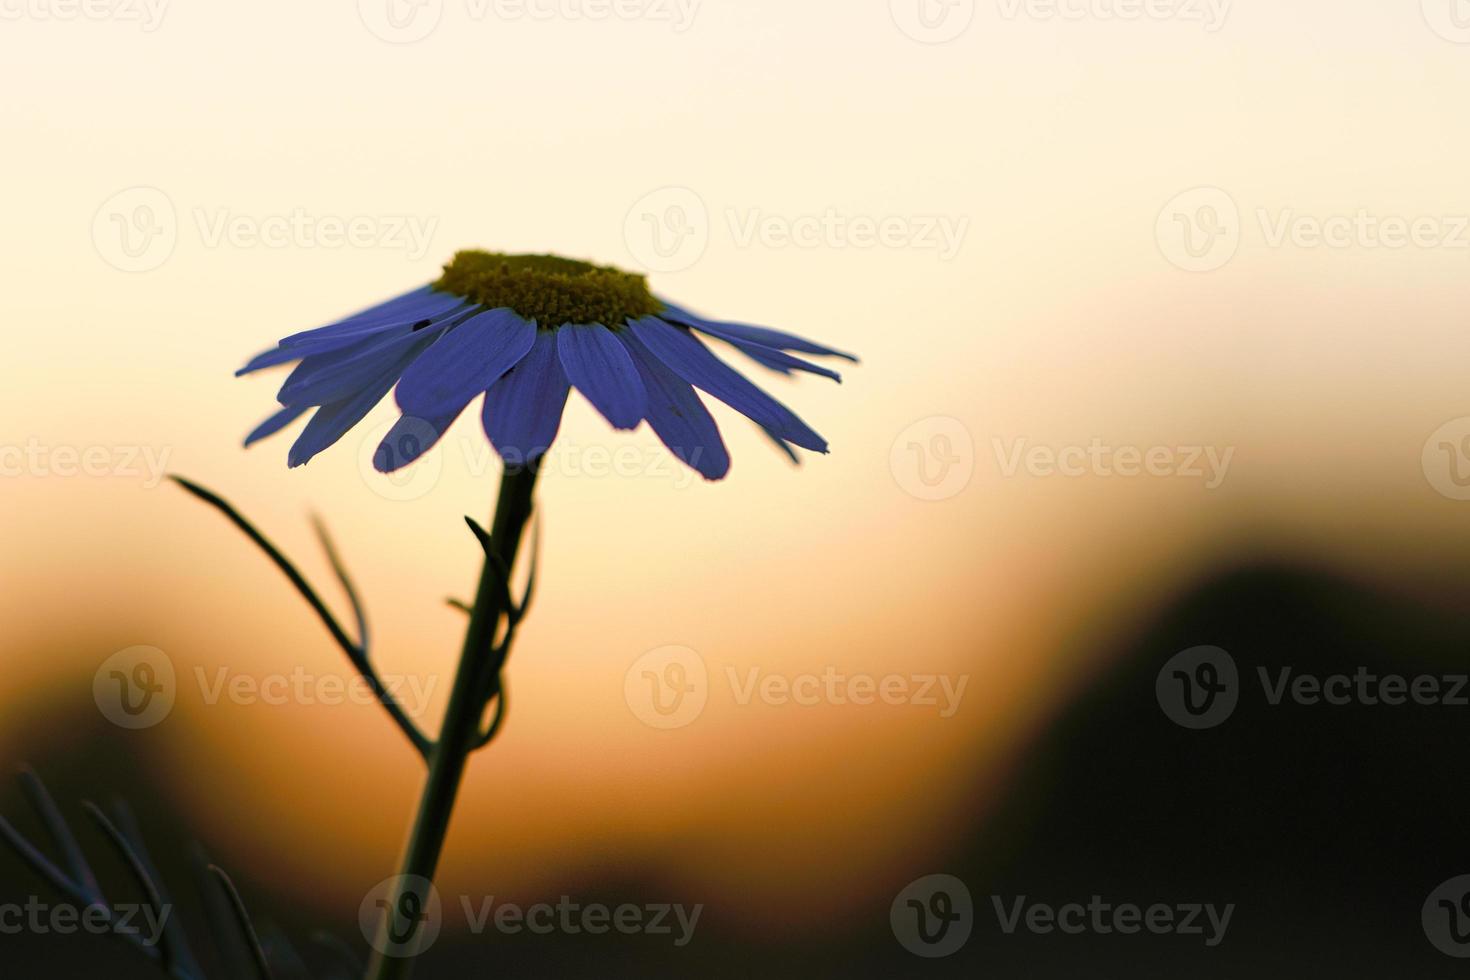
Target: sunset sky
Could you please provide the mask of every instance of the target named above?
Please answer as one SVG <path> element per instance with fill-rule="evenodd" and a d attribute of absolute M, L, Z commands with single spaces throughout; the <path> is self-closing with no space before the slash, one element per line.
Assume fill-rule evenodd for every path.
<path fill-rule="evenodd" d="M 142 18 L 62 19 L 51 6 L 8 7 L 0 41 L 6 159 L 0 244 L 7 350 L 0 360 L 0 612 L 9 678 L 0 708 L 0 756 L 15 764 L 33 751 L 19 736 L 55 713 L 91 709 L 94 672 L 118 650 L 161 649 L 178 674 L 175 707 L 159 726 L 115 735 L 162 764 L 180 821 L 264 885 L 353 908 L 371 868 L 391 873 L 423 772 L 377 707 L 297 698 L 277 706 L 210 696 L 220 678 L 350 678 L 341 653 L 275 570 L 220 518 L 161 478 L 178 472 L 226 494 L 329 586 L 308 517 L 324 515 L 369 601 L 381 670 L 424 692 L 410 706 L 430 729 L 443 711 L 464 622 L 445 600 L 472 591 L 481 553 L 461 518 L 488 519 L 499 469 L 472 417 L 406 477 L 382 478 L 369 464 L 390 405 L 304 469 L 286 469 L 287 436 L 243 451 L 241 437 L 270 412 L 279 377 L 232 378 L 246 358 L 282 338 L 430 280 L 459 247 L 558 253 L 648 272 L 655 292 L 704 313 L 782 327 L 862 355 L 843 381 L 760 379 L 831 441 L 832 453 L 791 467 L 744 418 L 715 405 L 736 463 L 727 481 L 706 485 L 667 457 L 649 430 L 616 434 L 576 395 L 539 493 L 543 534 L 539 596 L 509 667 L 512 708 L 502 738 L 474 761 L 449 843 L 442 887 L 535 898 L 609 868 L 636 868 L 681 894 L 722 896 L 752 932 L 838 924 L 916 875 L 1017 779 L 1018 751 L 1086 679 L 1106 638 L 1146 615 L 1194 576 L 1250 548 L 1301 557 L 1370 581 L 1415 582 L 1458 546 L 1468 514 L 1437 446 L 1470 435 L 1466 91 L 1470 48 L 1417 3 L 1175 4 L 1223 18 L 1044 17 L 1033 4 L 981 4 L 959 35 L 937 44 L 883 2 L 708 0 L 630 20 L 527 16 L 446 0 L 426 37 L 396 44 L 372 3 L 176 3 Z M 634 662 L 668 645 L 692 650 L 708 674 L 706 708 L 683 728 L 649 726 L 628 694 Z M 835 675 L 927 687 L 939 703 L 782 703 L 749 685 Z"/>

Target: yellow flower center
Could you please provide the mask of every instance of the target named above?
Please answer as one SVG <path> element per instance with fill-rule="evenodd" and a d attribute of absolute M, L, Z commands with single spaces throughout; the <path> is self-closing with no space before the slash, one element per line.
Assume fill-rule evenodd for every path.
<path fill-rule="evenodd" d="M 513 255 L 475 250 L 461 250 L 446 266 L 434 288 L 458 295 L 489 308 L 508 308 L 547 331 L 563 324 L 600 324 L 618 330 L 628 320 L 659 313 L 664 306 L 650 294 L 645 276 L 554 255 Z"/>

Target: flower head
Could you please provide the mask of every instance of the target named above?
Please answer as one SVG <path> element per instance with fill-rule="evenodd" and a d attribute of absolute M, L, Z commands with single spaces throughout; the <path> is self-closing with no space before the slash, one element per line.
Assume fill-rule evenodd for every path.
<path fill-rule="evenodd" d="M 699 334 L 726 342 L 758 364 L 786 375 L 801 370 L 841 381 L 838 373 L 792 354 L 854 357 L 771 328 L 705 319 L 651 294 L 643 276 L 556 256 L 462 251 L 448 264 L 439 280 L 323 327 L 292 335 L 250 361 L 238 374 L 295 362 L 277 397 L 283 407 L 246 437 L 247 447 L 315 410 L 289 453 L 290 466 L 303 465 L 354 427 L 394 388 L 402 416 L 378 448 L 374 464 L 383 473 L 403 468 L 427 452 L 472 402 L 483 394 L 483 427 L 492 444 L 507 462 L 518 466 L 543 456 L 555 440 L 570 390 L 574 387 L 617 429 L 632 430 L 645 420 L 674 455 L 712 481 L 727 474 L 731 461 L 717 426 L 694 389 L 698 388 L 749 417 L 794 459 L 793 446 L 826 453 L 828 444 L 800 418 L 713 354 Z"/>

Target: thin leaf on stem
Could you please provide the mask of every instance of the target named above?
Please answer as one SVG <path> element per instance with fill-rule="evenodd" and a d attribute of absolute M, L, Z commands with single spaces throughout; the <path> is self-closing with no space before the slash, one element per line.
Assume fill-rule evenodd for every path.
<path fill-rule="evenodd" d="M 84 802 L 83 808 L 90 818 L 96 823 L 118 852 L 143 895 L 155 913 L 155 921 L 165 921 L 170 911 L 166 907 L 157 885 L 147 870 L 138 854 L 126 837 L 108 817 L 92 802 Z M 162 959 L 163 967 L 177 977 L 180 964 L 177 949 L 173 946 L 172 937 L 166 932 L 158 937 L 158 952 Z"/>
<path fill-rule="evenodd" d="M 273 980 L 273 975 L 264 950 L 240 895 L 229 875 L 216 865 L 209 865 L 208 870 L 227 899 L 229 907 L 233 913 L 240 933 L 251 955 L 258 977 L 262 980 Z"/>
<path fill-rule="evenodd" d="M 322 528 L 318 525 L 329 558 L 353 606 L 358 622 L 361 640 L 355 642 L 345 631 L 312 586 L 289 559 L 267 538 L 222 497 L 187 479 L 175 475 L 170 478 L 188 492 L 219 510 L 272 560 L 314 610 L 355 667 L 367 682 L 371 691 L 421 756 L 427 761 L 434 745 L 407 714 L 379 677 L 369 655 L 366 618 L 356 592 L 340 561 L 335 548 Z"/>
<path fill-rule="evenodd" d="M 503 725 L 508 709 L 508 697 L 506 685 L 503 676 L 496 678 L 495 692 L 494 696 L 496 701 L 495 712 L 487 728 L 480 736 L 474 747 L 475 752 L 482 749 L 488 745 L 496 736 Z"/>
<path fill-rule="evenodd" d="M 31 804 L 46 826 L 53 841 L 62 854 L 71 875 L 71 880 L 80 892 L 89 897 L 90 904 L 103 904 L 103 898 L 100 886 L 75 837 L 43 782 L 30 767 L 22 767 L 19 773 L 19 781 Z"/>

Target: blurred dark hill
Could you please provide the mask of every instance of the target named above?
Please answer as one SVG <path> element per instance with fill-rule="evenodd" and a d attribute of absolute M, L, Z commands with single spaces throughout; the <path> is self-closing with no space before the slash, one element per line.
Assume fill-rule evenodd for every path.
<path fill-rule="evenodd" d="M 962 955 L 991 976 L 1429 978 L 1463 976 L 1469 964 L 1437 952 L 1423 932 L 1420 907 L 1440 883 L 1470 871 L 1465 758 L 1470 745 L 1470 706 L 1270 704 L 1257 671 L 1265 667 L 1274 686 L 1284 666 L 1302 674 L 1441 675 L 1470 672 L 1470 605 L 1407 598 L 1305 569 L 1264 564 L 1240 567 L 1199 585 L 1166 606 L 1145 630 L 1116 644 L 1107 664 L 1017 765 L 1007 804 L 955 866 L 976 896 L 978 931 Z M 1224 941 L 1214 950 L 1186 937 L 1000 934 L 987 895 L 1062 903 L 1100 895 L 1115 902 L 1205 902 L 1238 906 Z M 1175 653 L 1204 644 L 1223 647 L 1239 666 L 1240 700 L 1233 714 L 1216 728 L 1189 731 L 1168 719 L 1154 691 L 1158 672 Z"/>
<path fill-rule="evenodd" d="M 959 953 L 932 961 L 913 956 L 895 942 L 885 898 L 861 921 L 831 923 L 830 932 L 801 943 L 757 944 L 720 934 L 720 909 L 707 908 L 694 942 L 682 949 L 646 936 L 443 935 L 417 973 L 424 978 L 500 976 L 611 977 L 795 977 L 1236 978 L 1439 978 L 1465 975 L 1470 963 L 1438 952 L 1421 927 L 1421 907 L 1438 884 L 1470 871 L 1464 757 L 1470 742 L 1470 706 L 1269 704 L 1257 671 L 1290 667 L 1294 674 L 1450 675 L 1469 671 L 1470 605 L 1444 600 L 1464 577 L 1460 572 L 1435 577 L 1440 593 L 1375 587 L 1308 568 L 1261 562 L 1241 565 L 1160 599 L 1158 612 L 1136 635 L 1099 639 L 1080 624 L 1072 648 L 1089 668 L 1075 677 L 1072 699 L 1016 761 L 1003 802 L 950 857 L 874 885 L 888 897 L 927 873 L 955 874 L 974 896 L 975 932 Z M 1111 903 L 1236 905 L 1224 940 L 1210 949 L 1202 936 L 1003 934 L 990 899 L 1088 903 L 1094 894 Z M 37 742 L 35 756 L 70 816 L 79 798 L 125 791 L 136 799 L 144 827 L 156 841 L 187 833 L 150 802 L 148 765 L 121 753 L 100 726 Z M 1164 714 L 1154 688 L 1160 670 L 1176 653 L 1208 643 L 1228 650 L 1239 671 L 1239 704 L 1219 727 L 1187 731 Z M 4 976 L 149 977 L 104 941 L 2 936 L 0 948 Z M 355 908 L 328 917 L 252 887 L 250 869 L 232 869 L 254 907 L 266 906 L 293 938 L 324 927 L 358 947 Z M 624 868 L 591 869 L 564 889 L 584 902 L 659 901 L 668 891 Z M 41 888 L 9 854 L 0 855 L 0 902 Z M 182 846 L 156 846 L 167 875 L 185 875 Z M 0 813 L 24 812 L 9 786 L 0 792 Z M 914 813 L 913 833 L 924 834 L 939 815 Z M 993 790 L 976 779 L 974 814 Z M 364 888 L 383 875 L 364 870 Z"/>

